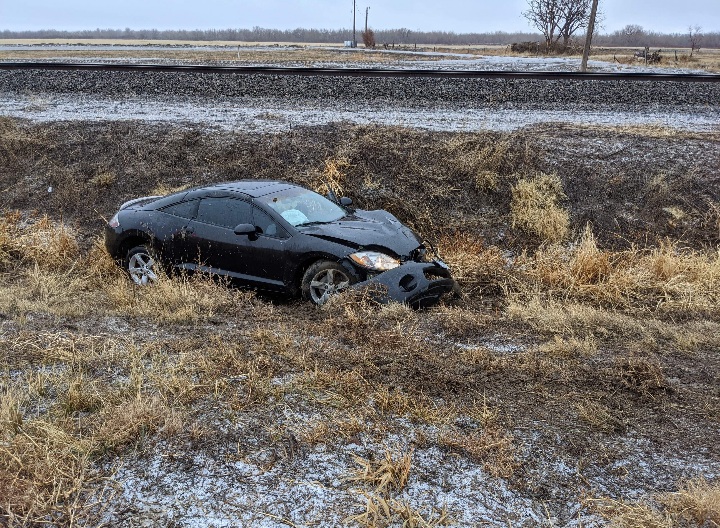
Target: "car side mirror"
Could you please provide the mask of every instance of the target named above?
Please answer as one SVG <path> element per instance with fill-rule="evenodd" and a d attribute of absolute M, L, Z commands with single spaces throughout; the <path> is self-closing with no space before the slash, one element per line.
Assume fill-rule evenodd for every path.
<path fill-rule="evenodd" d="M 256 227 L 252 224 L 246 223 L 237 225 L 234 229 L 234 233 L 237 235 L 254 235 L 256 232 Z"/>
<path fill-rule="evenodd" d="M 340 204 L 343 206 L 349 206 L 353 204 L 353 200 L 351 198 L 347 197 L 343 197 L 341 198 L 340 199 Z"/>

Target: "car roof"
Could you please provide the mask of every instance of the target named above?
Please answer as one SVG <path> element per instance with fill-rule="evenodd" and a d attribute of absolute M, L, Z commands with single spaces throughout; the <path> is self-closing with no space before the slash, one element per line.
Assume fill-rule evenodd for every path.
<path fill-rule="evenodd" d="M 237 181 L 221 183 L 205 187 L 197 190 L 237 193 L 241 193 L 255 198 L 286 189 L 299 187 L 293 184 L 276 180 L 239 180 Z"/>

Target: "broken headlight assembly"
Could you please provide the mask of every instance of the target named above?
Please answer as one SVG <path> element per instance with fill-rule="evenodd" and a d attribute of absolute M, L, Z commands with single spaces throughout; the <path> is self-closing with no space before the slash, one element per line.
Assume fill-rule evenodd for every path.
<path fill-rule="evenodd" d="M 372 271 L 382 272 L 397 268 L 400 264 L 400 261 L 386 254 L 374 251 L 359 251 L 348 256 L 354 263 L 363 268 Z"/>

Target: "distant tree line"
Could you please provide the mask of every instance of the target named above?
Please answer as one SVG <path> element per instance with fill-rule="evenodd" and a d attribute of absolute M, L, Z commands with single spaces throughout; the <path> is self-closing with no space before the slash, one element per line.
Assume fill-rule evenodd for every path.
<path fill-rule="evenodd" d="M 48 29 L 29 31 L 0 31 L 0 38 L 13 39 L 60 39 L 167 40 L 218 41 L 259 42 L 324 43 L 335 43 L 352 40 L 352 29 L 313 29 L 301 28 L 285 30 L 255 27 L 251 29 L 168 30 L 146 29 L 101 29 L 77 31 L 64 31 Z M 459 33 L 443 31 L 431 31 L 421 32 L 403 28 L 384 30 L 373 30 L 377 44 L 418 45 L 440 44 L 449 45 L 460 45 L 495 44 L 504 45 L 517 41 L 539 38 L 535 33 L 511 33 L 499 31 L 490 33 Z"/>
<path fill-rule="evenodd" d="M 255 27 L 251 29 L 169 30 L 145 29 L 101 29 L 77 31 L 64 31 L 49 29 L 29 31 L 0 30 L 0 38 L 7 39 L 100 39 L 123 40 L 179 40 L 202 41 L 233 41 L 246 43 L 261 42 L 318 43 L 337 43 L 352 39 L 352 31 L 348 29 L 310 29 L 302 28 L 283 30 Z M 545 41 L 545 37 L 538 33 L 520 32 L 459 33 L 443 31 L 417 31 L 400 28 L 384 30 L 374 30 L 374 39 L 378 46 L 394 44 L 402 46 L 425 45 L 507 45 L 517 42 L 528 42 Z M 629 25 L 622 29 L 605 35 L 596 35 L 593 40 L 594 46 L 643 46 L 672 48 L 691 47 L 693 39 L 702 48 L 720 48 L 720 32 L 711 32 L 692 35 L 692 31 L 685 33 L 666 34 L 648 31 L 637 25 Z"/>
<path fill-rule="evenodd" d="M 596 35 L 593 39 L 593 44 L 597 46 L 617 46 L 640 47 L 647 46 L 661 48 L 688 48 L 692 47 L 696 49 L 703 48 L 720 48 L 720 32 L 702 32 L 701 27 L 690 27 L 686 33 L 665 34 L 646 30 L 638 25 L 632 24 L 606 35 Z"/>

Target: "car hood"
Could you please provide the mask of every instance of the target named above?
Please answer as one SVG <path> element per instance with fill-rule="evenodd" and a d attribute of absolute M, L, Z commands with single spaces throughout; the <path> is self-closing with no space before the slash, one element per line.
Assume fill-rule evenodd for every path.
<path fill-rule="evenodd" d="M 297 229 L 304 234 L 343 244 L 356 249 L 372 247 L 379 248 L 386 248 L 400 257 L 407 256 L 422 243 L 412 230 L 405 226 L 391 214 L 384 211 L 358 211 L 335 222 L 306 226 L 298 226 Z"/>

